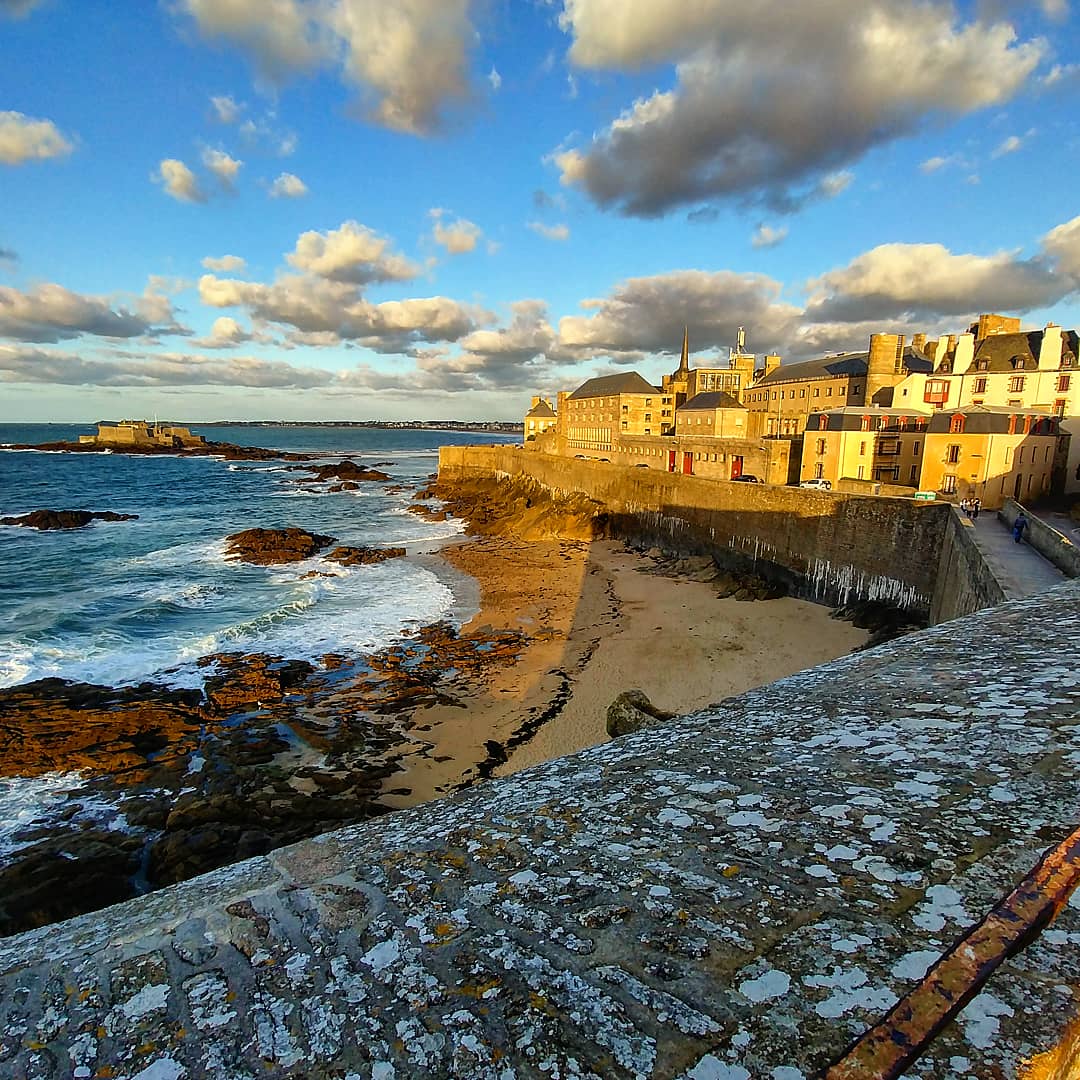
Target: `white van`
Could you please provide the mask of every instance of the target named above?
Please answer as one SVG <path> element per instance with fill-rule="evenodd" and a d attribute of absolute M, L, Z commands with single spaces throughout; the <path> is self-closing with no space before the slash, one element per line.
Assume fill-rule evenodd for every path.
<path fill-rule="evenodd" d="M 807 488 L 828 491 L 832 488 L 831 482 L 827 479 L 821 478 L 811 478 L 801 482 L 799 486 L 802 488 Z"/>

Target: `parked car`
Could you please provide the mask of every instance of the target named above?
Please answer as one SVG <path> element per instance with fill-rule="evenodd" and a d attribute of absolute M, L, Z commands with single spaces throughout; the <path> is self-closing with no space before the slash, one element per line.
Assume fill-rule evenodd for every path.
<path fill-rule="evenodd" d="M 799 486 L 803 488 L 831 491 L 832 487 L 831 483 L 828 479 L 820 478 L 810 478 L 801 482 Z"/>
<path fill-rule="evenodd" d="M 732 477 L 731 480 L 735 482 L 760 483 L 764 483 L 756 475 L 744 473 L 736 477 Z"/>
<path fill-rule="evenodd" d="M 634 468 L 640 468 L 647 469 L 651 466 L 645 463 L 635 463 Z"/>

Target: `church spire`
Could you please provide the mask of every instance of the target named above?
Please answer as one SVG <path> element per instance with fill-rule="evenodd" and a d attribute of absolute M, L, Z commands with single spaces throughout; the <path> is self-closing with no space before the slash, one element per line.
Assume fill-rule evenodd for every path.
<path fill-rule="evenodd" d="M 689 372 L 688 355 L 688 327 L 684 326 L 684 337 L 678 374 L 685 374 Z"/>

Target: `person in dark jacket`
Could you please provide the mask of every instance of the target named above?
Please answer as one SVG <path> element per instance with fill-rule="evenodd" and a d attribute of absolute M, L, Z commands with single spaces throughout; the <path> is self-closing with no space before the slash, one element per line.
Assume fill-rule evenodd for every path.
<path fill-rule="evenodd" d="M 1019 544 L 1023 537 L 1024 533 L 1028 528 L 1029 524 L 1028 520 L 1022 511 L 1021 511 L 1015 520 L 1012 529 L 1013 538 L 1015 543 Z"/>

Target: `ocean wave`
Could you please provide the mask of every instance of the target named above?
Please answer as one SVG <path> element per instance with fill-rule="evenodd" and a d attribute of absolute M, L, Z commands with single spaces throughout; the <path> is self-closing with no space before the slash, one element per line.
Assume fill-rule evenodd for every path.
<path fill-rule="evenodd" d="M 33 838 L 19 836 L 29 830 L 39 831 L 64 821 L 64 828 L 74 831 L 92 824 L 102 826 L 112 831 L 131 832 L 130 826 L 114 804 L 103 796 L 83 790 L 84 778 L 81 772 L 53 772 L 34 777 L 0 778 L 0 865 L 10 862 L 12 855 L 36 842 Z"/>

